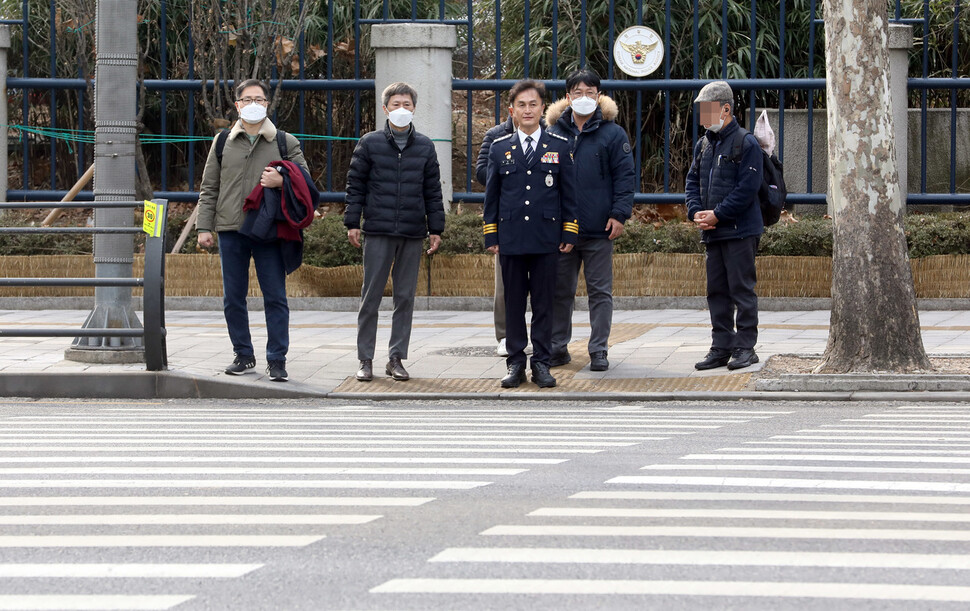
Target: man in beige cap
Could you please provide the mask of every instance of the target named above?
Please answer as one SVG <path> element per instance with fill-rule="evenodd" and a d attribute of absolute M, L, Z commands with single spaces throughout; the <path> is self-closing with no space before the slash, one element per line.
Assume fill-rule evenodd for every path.
<path fill-rule="evenodd" d="M 699 227 L 706 250 L 707 298 L 712 324 L 712 347 L 703 360 L 695 364 L 695 369 L 702 370 L 725 366 L 732 370 L 750 366 L 759 360 L 754 350 L 758 335 L 758 303 L 755 287 L 756 282 L 755 255 L 764 227 L 757 193 L 762 182 L 763 154 L 755 137 L 738 125 L 733 116 L 733 91 L 726 81 L 716 81 L 703 86 L 696 99 L 700 123 L 707 131 L 695 146 L 692 163 L 686 179 L 686 201 L 689 218 Z"/>

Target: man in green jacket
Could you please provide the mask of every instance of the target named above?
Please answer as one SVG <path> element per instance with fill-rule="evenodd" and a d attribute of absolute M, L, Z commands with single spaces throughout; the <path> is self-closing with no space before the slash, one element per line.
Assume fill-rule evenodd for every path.
<path fill-rule="evenodd" d="M 246 198 L 258 183 L 265 188 L 280 188 L 283 183 L 282 176 L 269 164 L 280 159 L 283 150 L 287 160 L 307 168 L 299 141 L 291 135 L 285 133 L 285 147 L 276 141 L 281 134 L 267 117 L 269 89 L 261 80 L 247 80 L 236 87 L 236 104 L 239 119 L 224 138 L 224 147 L 219 151 L 219 135 L 213 140 L 204 169 L 199 198 L 199 211 L 197 223 L 199 245 L 208 249 L 216 243 L 212 232 L 218 232 L 224 292 L 224 314 L 236 359 L 225 370 L 225 374 L 240 375 L 255 367 L 255 359 L 249 326 L 247 303 L 250 260 L 254 261 L 259 284 L 263 297 L 267 333 L 266 358 L 269 377 L 274 381 L 285 381 L 288 377 L 285 367 L 289 340 L 288 335 L 289 312 L 285 284 L 286 275 L 280 241 L 260 242 L 239 233 L 244 217 L 243 206 Z"/>

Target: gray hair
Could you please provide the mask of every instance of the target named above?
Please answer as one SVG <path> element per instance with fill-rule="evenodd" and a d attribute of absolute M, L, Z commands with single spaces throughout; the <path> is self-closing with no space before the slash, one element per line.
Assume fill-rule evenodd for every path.
<path fill-rule="evenodd" d="M 389 102 L 391 97 L 398 95 L 406 95 L 410 96 L 413 105 L 417 105 L 417 91 L 411 86 L 404 82 L 395 82 L 385 88 L 382 94 L 383 105 L 386 106 Z"/>
<path fill-rule="evenodd" d="M 733 92 L 729 84 L 724 81 L 713 81 L 702 88 L 696 97 L 695 102 L 715 102 L 722 105 L 729 104 L 733 112 L 734 100 Z"/>

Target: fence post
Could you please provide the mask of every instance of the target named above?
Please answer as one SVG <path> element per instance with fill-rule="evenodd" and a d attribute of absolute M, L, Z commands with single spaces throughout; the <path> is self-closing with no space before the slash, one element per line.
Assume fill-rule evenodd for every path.
<path fill-rule="evenodd" d="M 96 17 L 95 152 L 95 201 L 135 200 L 135 160 L 137 69 L 137 0 L 98 0 Z M 117 336 L 84 337 L 79 335 L 65 353 L 65 359 L 96 363 L 130 363 L 145 362 L 142 338 Z M 98 287 L 95 292 L 95 305 L 83 327 L 122 329 L 142 328 L 133 307 L 130 287 Z M 95 277 L 132 277 L 134 244 L 132 235 L 99 234 L 94 239 Z M 95 227 L 130 227 L 134 224 L 131 208 L 95 210 Z"/>
<path fill-rule="evenodd" d="M 906 199 L 908 192 L 908 73 L 909 63 L 908 52 L 913 46 L 913 26 L 902 24 L 889 24 L 889 71 L 890 95 L 894 126 L 894 135 L 899 187 L 904 213 L 906 212 Z"/>
<path fill-rule="evenodd" d="M 446 210 L 450 209 L 452 198 L 452 56 L 457 43 L 456 26 L 438 24 L 394 23 L 374 25 L 371 32 L 371 47 L 375 50 L 376 60 L 375 81 L 377 128 L 382 130 L 386 118 L 382 109 L 381 94 L 384 88 L 394 82 L 403 81 L 414 87 L 418 95 L 414 121 L 415 129 L 434 140 L 441 173 L 442 192 Z"/>
<path fill-rule="evenodd" d="M 8 50 L 11 45 L 10 30 L 8 25 L 0 25 L 0 127 L 0 175 L 0 199 L 7 202 L 8 180 L 8 139 L 9 123 L 7 90 Z"/>

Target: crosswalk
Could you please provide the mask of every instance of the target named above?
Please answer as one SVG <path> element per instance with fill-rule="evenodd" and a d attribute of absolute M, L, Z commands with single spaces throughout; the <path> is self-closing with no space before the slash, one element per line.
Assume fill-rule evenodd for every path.
<path fill-rule="evenodd" d="M 598 408 L 571 410 L 543 408 L 463 409 L 428 407 L 207 405 L 54 403 L 38 413 L 0 419 L 0 609 L 168 609 L 194 599 L 208 580 L 241 578 L 266 566 L 268 550 L 326 545 L 326 536 L 379 521 L 392 512 L 415 512 L 440 498 L 478 489 L 539 469 L 553 469 L 578 457 L 715 430 L 724 426 L 773 417 L 778 411 Z"/>
<path fill-rule="evenodd" d="M 371 591 L 381 602 L 400 603 L 421 595 L 438 602 L 434 608 L 504 608 L 581 608 L 584 595 L 600 609 L 967 609 L 970 602 L 970 432 L 970 407 L 959 405 L 911 405 L 892 408 L 702 453 L 681 455 L 676 461 L 643 465 L 637 472 L 617 474 L 595 489 L 584 490 L 481 531 L 476 545 L 443 549 L 417 574 L 391 579 Z"/>

